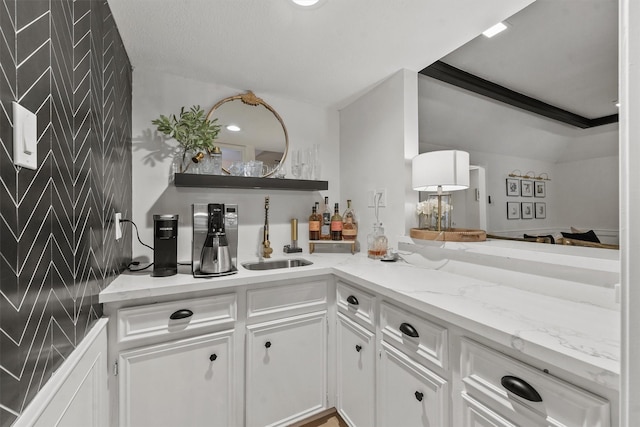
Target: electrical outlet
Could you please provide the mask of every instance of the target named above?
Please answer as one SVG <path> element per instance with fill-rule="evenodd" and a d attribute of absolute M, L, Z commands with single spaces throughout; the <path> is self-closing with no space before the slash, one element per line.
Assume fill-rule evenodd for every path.
<path fill-rule="evenodd" d="M 115 213 L 114 216 L 115 237 L 116 241 L 122 238 L 121 217 L 121 213 Z"/>

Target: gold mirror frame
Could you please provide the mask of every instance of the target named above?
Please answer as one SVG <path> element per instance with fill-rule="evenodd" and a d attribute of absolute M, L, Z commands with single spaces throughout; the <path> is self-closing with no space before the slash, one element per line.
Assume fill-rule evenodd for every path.
<path fill-rule="evenodd" d="M 244 104 L 255 107 L 262 105 L 274 115 L 281 125 L 284 132 L 285 142 L 285 146 L 282 158 L 280 160 L 280 167 L 283 167 L 288 151 L 289 142 L 287 129 L 280 115 L 267 103 L 262 99 L 258 97 L 251 91 L 247 91 L 246 93 L 233 96 L 222 99 L 211 108 L 207 115 L 207 120 L 212 120 L 212 114 L 224 104 L 232 101 L 241 100 Z M 263 177 L 268 177 L 274 174 L 277 170 L 277 168 L 261 176 Z M 223 168 L 223 171 L 227 174 L 231 174 L 227 169 Z"/>

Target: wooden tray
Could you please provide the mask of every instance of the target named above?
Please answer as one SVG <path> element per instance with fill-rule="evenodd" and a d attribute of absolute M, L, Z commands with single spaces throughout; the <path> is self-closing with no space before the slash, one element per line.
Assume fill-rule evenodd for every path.
<path fill-rule="evenodd" d="M 467 229 L 457 228 L 453 228 L 447 231 L 439 231 L 417 228 L 410 228 L 410 237 L 423 240 L 444 241 L 467 242 L 478 242 L 486 240 L 486 232 L 482 230 Z"/>

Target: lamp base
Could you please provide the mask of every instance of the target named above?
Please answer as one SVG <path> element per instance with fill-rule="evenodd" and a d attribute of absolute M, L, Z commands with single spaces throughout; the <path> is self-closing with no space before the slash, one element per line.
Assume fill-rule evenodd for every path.
<path fill-rule="evenodd" d="M 472 242 L 486 241 L 486 232 L 482 230 L 478 230 L 458 228 L 453 228 L 446 231 L 440 231 L 417 228 L 410 228 L 410 237 L 416 239 L 438 241 Z"/>

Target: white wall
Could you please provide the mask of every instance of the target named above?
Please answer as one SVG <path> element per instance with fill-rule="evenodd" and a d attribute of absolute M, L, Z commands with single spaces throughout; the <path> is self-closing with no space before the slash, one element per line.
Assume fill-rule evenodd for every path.
<path fill-rule="evenodd" d="M 153 214 L 171 213 L 179 215 L 178 261 L 190 261 L 191 223 L 191 204 L 213 202 L 238 203 L 240 220 L 239 239 L 239 255 L 245 257 L 255 257 L 262 236 L 261 232 L 264 221 L 264 196 L 270 195 L 270 238 L 275 256 L 282 254 L 282 247 L 290 242 L 290 218 L 297 217 L 299 221 L 299 244 L 306 249 L 308 240 L 307 223 L 314 202 L 322 200 L 324 195 L 328 195 L 331 201 L 340 200 L 340 172 L 337 158 L 339 150 L 339 120 L 338 111 L 274 96 L 268 93 L 255 92 L 281 115 L 289 134 L 289 149 L 310 147 L 314 144 L 321 144 L 322 180 L 329 180 L 329 190 L 325 192 L 304 192 L 292 191 L 177 188 L 169 182 L 171 161 L 176 143 L 172 140 L 165 145 L 150 122 L 161 114 L 177 113 L 182 106 L 199 105 L 206 111 L 223 98 L 245 92 L 248 88 L 240 89 L 208 84 L 136 66 L 133 75 L 133 219 L 139 227 L 142 240 L 148 244 L 153 245 Z M 153 258 L 152 252 L 133 239 L 133 256 Z M 291 177 L 289 163 L 285 162 L 287 173 Z"/>
<path fill-rule="evenodd" d="M 397 238 L 408 233 L 408 229 L 416 225 L 415 206 L 419 194 L 411 189 L 411 159 L 418 154 L 417 97 L 417 73 L 406 70 L 400 70 L 358 99 L 340 111 L 340 147 L 341 193 L 343 197 L 351 199 L 359 219 L 359 240 L 362 250 L 366 250 L 366 235 L 371 232 L 375 218 L 374 209 L 368 207 L 367 192 L 382 188 L 386 190 L 386 206 L 380 209 L 379 220 L 383 223 L 390 247 L 397 247 Z"/>
<path fill-rule="evenodd" d="M 558 164 L 554 173 L 555 179 L 550 184 L 557 186 L 558 192 L 561 196 L 557 198 L 557 216 L 562 221 L 560 225 L 567 227 L 572 226 L 581 229 L 593 229 L 603 243 L 618 243 L 619 217 L 619 175 L 618 156 L 593 159 L 580 160 Z"/>

